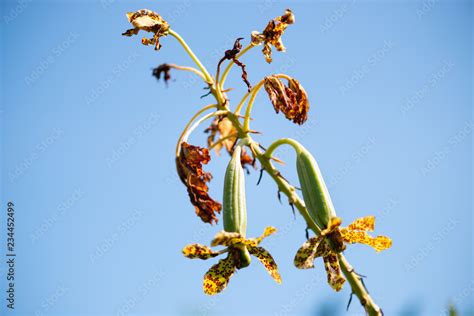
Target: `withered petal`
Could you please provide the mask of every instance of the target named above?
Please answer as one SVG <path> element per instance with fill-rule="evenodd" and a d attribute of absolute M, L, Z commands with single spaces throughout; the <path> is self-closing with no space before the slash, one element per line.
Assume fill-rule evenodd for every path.
<path fill-rule="evenodd" d="M 291 120 L 295 123 L 301 125 L 307 120 L 309 109 L 309 104 L 307 95 L 304 89 L 297 80 L 292 78 L 289 81 L 288 86 L 285 86 L 279 77 L 273 76 L 269 76 L 264 78 L 264 87 L 273 105 L 276 112 L 282 111 L 287 119 Z"/>
<path fill-rule="evenodd" d="M 159 50 L 161 46 L 159 42 L 160 37 L 168 35 L 170 27 L 166 20 L 165 20 L 157 13 L 147 9 L 142 9 L 135 12 L 131 12 L 127 13 L 127 17 L 129 21 L 134 27 L 133 29 L 130 29 L 121 34 L 125 36 L 129 36 L 136 35 L 141 30 L 148 32 L 153 33 L 153 37 L 149 39 L 144 37 L 142 40 L 142 45 L 155 45 L 155 50 Z"/>
<path fill-rule="evenodd" d="M 196 213 L 204 222 L 212 224 L 218 221 L 216 214 L 221 212 L 222 205 L 211 198 L 208 193 L 209 187 L 205 184 L 212 179 L 212 175 L 210 173 L 202 171 L 202 165 L 207 164 L 210 160 L 209 150 L 183 142 L 181 145 L 179 155 L 176 159 L 177 171 L 180 178 L 187 188 L 188 194 L 191 202 L 195 207 Z"/>

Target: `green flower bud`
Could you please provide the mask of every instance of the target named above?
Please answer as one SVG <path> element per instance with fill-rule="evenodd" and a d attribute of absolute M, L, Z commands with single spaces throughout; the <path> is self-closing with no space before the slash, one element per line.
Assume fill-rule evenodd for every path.
<path fill-rule="evenodd" d="M 224 182 L 223 207 L 223 214 L 224 230 L 227 232 L 234 232 L 239 233 L 244 239 L 246 235 L 247 217 L 244 172 L 241 163 L 241 146 L 237 145 L 233 153 L 232 158 L 229 163 L 226 170 Z M 245 246 L 238 246 L 239 258 L 238 268 L 240 269 L 249 265 L 251 260 L 250 255 Z"/>
<path fill-rule="evenodd" d="M 318 226 L 322 229 L 326 228 L 331 218 L 336 217 L 336 213 L 327 188 L 317 163 L 312 154 L 299 143 L 295 148 L 297 152 L 297 157 L 296 161 L 297 165 L 297 171 L 306 207 L 310 215 L 316 222 Z"/>

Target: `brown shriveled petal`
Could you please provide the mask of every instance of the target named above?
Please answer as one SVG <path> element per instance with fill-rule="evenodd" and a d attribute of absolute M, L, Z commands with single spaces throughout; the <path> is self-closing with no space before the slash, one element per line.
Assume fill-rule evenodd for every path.
<path fill-rule="evenodd" d="M 163 74 L 163 78 L 166 84 L 168 84 L 168 81 L 171 79 L 170 72 L 171 67 L 168 64 L 164 63 L 166 64 L 162 64 L 157 67 L 153 69 L 152 75 L 158 80 L 162 79 L 161 78 L 162 73 Z"/>
<path fill-rule="evenodd" d="M 250 173 L 249 169 L 247 167 L 248 165 L 254 167 L 252 168 L 256 169 L 256 159 L 249 155 L 245 149 L 246 148 L 242 148 L 241 155 L 241 163 L 242 167 L 246 169 L 248 174 Z"/>
<path fill-rule="evenodd" d="M 236 143 L 237 137 L 237 130 L 232 123 L 227 117 L 216 117 L 211 124 L 204 132 L 209 134 L 207 141 L 208 147 L 212 147 L 219 156 L 222 148 L 225 148 L 228 153 L 232 155 L 234 147 Z M 241 157 L 241 163 L 244 168 L 249 172 L 247 166 L 251 165 L 254 169 L 255 167 L 256 160 L 246 152 L 245 148 L 242 148 Z M 214 144 L 221 139 L 225 139 L 215 145 Z"/>
<path fill-rule="evenodd" d="M 141 30 L 148 32 L 153 33 L 153 37 L 149 39 L 147 38 L 142 38 L 142 44 L 147 45 L 155 45 L 155 50 L 159 50 L 161 46 L 159 42 L 159 38 L 168 35 L 170 27 L 168 23 L 157 13 L 147 9 L 142 9 L 135 12 L 131 12 L 127 13 L 127 17 L 129 21 L 134 27 L 133 29 L 130 29 L 121 34 L 125 36 L 129 36 L 136 35 Z"/>
<path fill-rule="evenodd" d="M 233 135 L 237 135 L 237 131 L 230 120 L 225 117 L 216 117 L 211 124 L 204 132 L 209 133 L 208 140 L 208 147 L 211 147 L 217 141 L 223 138 L 227 138 L 213 147 L 217 154 L 219 154 L 222 147 L 226 149 L 228 153 L 232 153 L 235 142 L 236 142 L 237 136 L 231 136 Z M 218 133 L 220 137 L 216 140 Z"/>
<path fill-rule="evenodd" d="M 208 189 L 206 182 L 210 182 L 212 175 L 202 170 L 202 165 L 207 164 L 210 160 L 210 156 L 207 149 L 191 145 L 185 142 L 182 142 L 179 155 L 176 160 L 178 174 L 182 182 L 186 185 L 191 203 L 195 206 L 196 213 L 205 223 L 217 223 L 218 220 L 215 213 L 221 213 L 222 205 L 211 198 L 208 193 Z"/>
<path fill-rule="evenodd" d="M 289 82 L 289 86 L 285 86 L 278 76 L 267 76 L 264 80 L 264 87 L 271 101 L 276 112 L 282 111 L 287 119 L 291 120 L 295 123 L 301 125 L 307 120 L 309 108 L 309 104 L 306 92 L 296 79 L 291 79 Z"/>
<path fill-rule="evenodd" d="M 272 54 L 271 44 L 279 51 L 285 51 L 285 48 L 281 39 L 281 37 L 288 25 L 293 24 L 295 21 L 294 15 L 288 8 L 283 15 L 276 18 L 268 23 L 266 27 L 262 33 L 256 31 L 252 32 L 251 38 L 254 45 L 264 44 L 262 51 L 268 63 L 272 62 L 271 52 Z"/>
<path fill-rule="evenodd" d="M 217 80 L 219 80 L 219 76 L 221 64 L 226 60 L 232 60 L 237 66 L 241 67 L 242 71 L 242 78 L 244 82 L 247 86 L 249 92 L 250 92 L 251 86 L 250 82 L 248 80 L 248 75 L 246 71 L 246 65 L 237 59 L 237 54 L 241 51 L 242 45 L 240 42 L 243 38 L 237 38 L 232 49 L 226 50 L 223 57 L 222 57 L 218 63 L 216 76 Z"/>

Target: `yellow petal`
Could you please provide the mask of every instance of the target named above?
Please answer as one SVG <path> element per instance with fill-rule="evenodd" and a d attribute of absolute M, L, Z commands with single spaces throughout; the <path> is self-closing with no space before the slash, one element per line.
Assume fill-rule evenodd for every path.
<path fill-rule="evenodd" d="M 357 219 L 346 228 L 349 230 L 355 230 L 372 231 L 374 230 L 375 222 L 375 216 L 368 216 L 361 218 Z"/>
<path fill-rule="evenodd" d="M 341 290 L 346 280 L 345 279 L 341 272 L 341 271 L 338 259 L 336 254 L 332 253 L 329 253 L 323 257 L 324 263 L 325 268 L 327 273 L 328 282 L 333 289 L 337 291 Z"/>
<path fill-rule="evenodd" d="M 214 295 L 222 291 L 227 285 L 231 277 L 235 272 L 236 269 L 231 255 L 230 254 L 227 258 L 219 260 L 219 262 L 211 267 L 205 275 L 204 278 L 203 289 L 206 294 L 210 295 Z"/>
<path fill-rule="evenodd" d="M 316 257 L 316 252 L 323 238 L 322 236 L 316 236 L 318 237 L 313 237 L 306 241 L 303 245 L 297 252 L 294 259 L 294 264 L 297 268 L 302 269 L 308 269 L 314 267 L 314 260 Z"/>
<path fill-rule="evenodd" d="M 230 232 L 222 231 L 217 233 L 211 243 L 211 246 L 214 247 L 220 245 L 226 246 L 230 246 L 235 244 L 244 242 L 245 239 L 241 236 L 241 234 L 234 232 Z"/>
<path fill-rule="evenodd" d="M 277 283 L 281 283 L 281 277 L 278 271 L 277 265 L 270 253 L 262 247 L 247 247 L 247 248 L 252 255 L 258 258 L 268 272 Z"/>
<path fill-rule="evenodd" d="M 392 243 L 391 239 L 385 236 L 370 237 L 367 232 L 363 231 L 349 231 L 346 229 L 341 229 L 341 233 L 345 242 L 352 243 L 359 243 L 368 245 L 375 249 L 378 252 L 387 249 L 391 247 Z"/>
<path fill-rule="evenodd" d="M 188 258 L 193 259 L 197 258 L 205 260 L 218 255 L 220 253 L 214 251 L 208 247 L 200 244 L 190 244 L 183 248 L 182 252 L 184 256 Z"/>

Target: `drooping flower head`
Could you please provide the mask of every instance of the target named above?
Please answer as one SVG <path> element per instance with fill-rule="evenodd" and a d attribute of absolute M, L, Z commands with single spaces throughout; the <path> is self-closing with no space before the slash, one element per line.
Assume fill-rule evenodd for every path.
<path fill-rule="evenodd" d="M 186 185 L 191 203 L 195 206 L 196 213 L 201 219 L 204 222 L 212 224 L 218 221 L 216 214 L 221 212 L 222 205 L 211 198 L 208 193 L 209 187 L 205 184 L 212 179 L 212 175 L 208 172 L 204 172 L 202 168 L 202 164 L 207 164 L 210 160 L 209 151 L 205 148 L 191 145 L 185 142 L 181 143 L 181 144 L 179 155 L 176 159 L 177 172 L 182 182 Z"/>
<path fill-rule="evenodd" d="M 305 90 L 297 80 L 293 78 L 289 78 L 287 87 L 286 87 L 279 77 L 274 75 L 265 77 L 264 82 L 264 87 L 273 105 L 276 112 L 282 111 L 287 119 L 291 120 L 296 124 L 302 125 L 308 118 L 309 106 L 308 98 Z"/>
<path fill-rule="evenodd" d="M 276 232 L 276 228 L 269 226 L 265 230 L 261 237 L 247 239 L 239 233 L 222 231 L 216 234 L 215 238 L 211 242 L 211 247 L 220 246 L 225 246 L 226 248 L 220 251 L 215 251 L 205 245 L 197 244 L 190 244 L 183 248 L 182 252 L 187 258 L 194 259 L 196 258 L 206 260 L 227 252 L 227 257 L 221 260 L 210 268 L 204 277 L 203 289 L 206 294 L 210 295 L 214 295 L 222 291 L 227 286 L 230 279 L 237 269 L 245 268 L 250 263 L 248 259 L 244 259 L 247 252 L 258 259 L 276 282 L 281 284 L 281 277 L 278 272 L 277 265 L 268 251 L 259 245 L 264 238 Z"/>
<path fill-rule="evenodd" d="M 148 32 L 153 33 L 153 37 L 149 39 L 147 38 L 142 38 L 142 45 L 155 45 L 155 50 L 159 50 L 161 46 L 159 42 L 159 38 L 168 35 L 170 27 L 169 25 L 160 15 L 153 11 L 146 9 L 142 9 L 135 12 L 131 12 L 127 13 L 127 17 L 129 21 L 134 27 L 121 34 L 125 36 L 129 36 L 136 35 L 141 30 Z"/>
<path fill-rule="evenodd" d="M 341 219 L 337 217 L 331 218 L 326 229 L 322 230 L 319 236 L 313 237 L 307 240 L 297 252 L 294 261 L 295 266 L 300 269 L 308 269 L 314 267 L 314 260 L 319 257 L 323 257 L 324 265 L 326 270 L 328 282 L 333 289 L 337 291 L 341 290 L 345 280 L 344 276 L 342 275 L 337 254 L 345 249 L 345 243 L 359 243 L 369 245 L 378 252 L 390 248 L 392 243 L 391 239 L 385 236 L 372 237 L 366 232 L 374 230 L 375 220 L 375 216 L 367 216 L 356 220 L 348 226 L 340 228 L 341 223 Z"/>
<path fill-rule="evenodd" d="M 255 31 L 251 33 L 252 44 L 257 45 L 264 44 L 262 51 L 268 63 L 272 63 L 272 59 L 271 55 L 272 53 L 271 44 L 279 51 L 285 51 L 285 48 L 281 39 L 281 37 L 288 25 L 295 23 L 295 17 L 290 9 L 286 9 L 284 14 L 270 21 L 262 33 Z"/>

